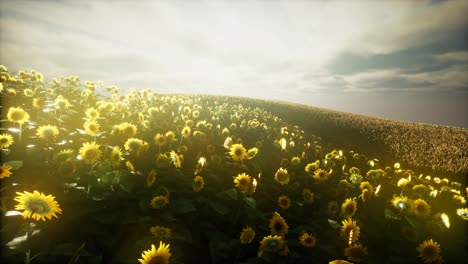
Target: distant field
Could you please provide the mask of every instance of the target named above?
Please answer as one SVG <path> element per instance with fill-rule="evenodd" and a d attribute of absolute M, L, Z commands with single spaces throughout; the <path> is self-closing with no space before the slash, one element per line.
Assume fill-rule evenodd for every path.
<path fill-rule="evenodd" d="M 316 107 L 284 102 L 235 97 L 229 97 L 233 102 L 246 104 L 250 106 L 258 106 L 279 116 L 291 123 L 296 124 L 307 132 L 313 133 L 324 139 L 324 143 L 336 147 L 351 149 L 365 153 L 371 158 L 377 157 L 389 162 L 397 160 L 406 165 L 427 173 L 437 173 L 441 176 L 454 177 L 463 181 L 467 179 L 462 177 L 468 175 L 468 129 L 400 121 L 377 118 L 325 109 Z"/>

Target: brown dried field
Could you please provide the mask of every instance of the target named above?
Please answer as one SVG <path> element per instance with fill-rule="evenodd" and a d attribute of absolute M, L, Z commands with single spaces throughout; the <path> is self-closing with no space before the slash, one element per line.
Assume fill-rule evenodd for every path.
<path fill-rule="evenodd" d="M 264 100 L 236 97 L 228 97 L 226 99 L 249 106 L 257 106 L 269 111 L 293 124 L 297 125 L 308 133 L 312 133 L 322 138 L 324 143 L 328 146 L 348 150 L 354 150 L 365 155 L 370 158 L 377 158 L 386 163 L 399 161 L 406 168 L 411 168 L 418 172 L 456 179 L 466 186 L 466 177 L 468 173 L 468 129 L 464 128 L 443 126 L 377 118 L 325 109 L 316 107 L 279 101 Z"/>

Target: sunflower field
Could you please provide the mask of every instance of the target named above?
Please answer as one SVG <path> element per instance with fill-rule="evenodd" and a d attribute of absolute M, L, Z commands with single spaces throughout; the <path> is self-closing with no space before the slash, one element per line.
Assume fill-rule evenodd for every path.
<path fill-rule="evenodd" d="M 251 106 L 219 96 L 159 94 L 148 89 L 125 94 L 116 86 L 104 86 L 102 82 L 81 81 L 78 76 L 62 77 L 45 81 L 41 73 L 34 71 L 9 72 L 5 66 L 0 66 L 1 125 L 0 138 L 1 160 L 0 164 L 1 242 L 0 263 L 269 263 L 458 263 L 468 257 L 466 235 L 468 215 L 465 184 L 443 177 L 419 173 L 403 166 L 396 160 L 384 165 L 377 157 L 369 158 L 351 149 L 332 149 L 320 138 L 258 106 Z"/>

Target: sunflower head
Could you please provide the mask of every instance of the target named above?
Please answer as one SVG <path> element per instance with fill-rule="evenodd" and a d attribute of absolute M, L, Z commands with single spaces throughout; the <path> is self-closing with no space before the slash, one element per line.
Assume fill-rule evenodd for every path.
<path fill-rule="evenodd" d="M 255 147 L 252 148 L 247 151 L 247 159 L 253 159 L 258 153 L 259 149 Z"/>
<path fill-rule="evenodd" d="M 181 133 L 182 137 L 186 139 L 190 136 L 191 132 L 191 128 L 189 126 L 185 126 L 182 130 Z"/>
<path fill-rule="evenodd" d="M 14 142 L 13 137 L 9 134 L 0 134 L 0 148 L 7 148 L 11 146 Z"/>
<path fill-rule="evenodd" d="M 344 220 L 342 221 L 341 234 L 343 238 L 347 241 L 351 241 L 352 242 L 356 241 L 359 237 L 360 233 L 360 227 L 358 227 L 355 221 L 351 219 L 347 219 L 349 220 Z M 351 232 L 352 230 L 352 234 Z"/>
<path fill-rule="evenodd" d="M 328 178 L 328 172 L 325 172 L 327 171 L 321 169 L 317 169 L 314 173 L 314 178 L 319 182 L 323 182 L 327 180 Z"/>
<path fill-rule="evenodd" d="M 246 157 L 247 150 L 244 148 L 242 144 L 233 144 L 230 149 L 230 154 L 232 159 L 236 161 L 243 161 Z"/>
<path fill-rule="evenodd" d="M 150 187 L 154 184 L 155 180 L 156 180 L 157 172 L 155 169 L 153 169 L 148 173 L 147 178 L 147 186 Z"/>
<path fill-rule="evenodd" d="M 161 226 L 154 226 L 150 228 L 150 233 L 156 238 L 160 240 L 166 240 L 170 238 L 172 233 L 170 228 L 165 227 Z"/>
<path fill-rule="evenodd" d="M 164 135 L 158 133 L 154 136 L 154 140 L 156 144 L 156 145 L 161 146 L 165 145 L 167 142 L 167 137 Z"/>
<path fill-rule="evenodd" d="M 412 213 L 413 209 L 413 206 L 414 202 L 410 199 L 405 196 L 395 196 L 391 201 L 392 204 L 394 208 L 402 213 L 407 214 Z"/>
<path fill-rule="evenodd" d="M 100 114 L 100 113 L 97 109 L 93 108 L 88 108 L 85 113 L 88 119 L 93 120 L 97 120 L 99 118 Z"/>
<path fill-rule="evenodd" d="M 85 130 L 85 131 L 88 135 L 95 136 L 99 133 L 99 128 L 100 128 L 99 124 L 95 121 L 86 121 L 83 126 Z"/>
<path fill-rule="evenodd" d="M 11 173 L 12 174 L 10 170 L 11 168 L 10 166 L 4 165 L 0 165 L 0 179 L 1 179 L 5 178 L 10 177 Z"/>
<path fill-rule="evenodd" d="M 150 202 L 150 206 L 155 209 L 160 209 L 166 207 L 168 203 L 169 205 L 169 200 L 167 196 L 163 195 L 160 195 L 153 197 L 151 201 Z"/>
<path fill-rule="evenodd" d="M 421 199 L 418 199 L 414 201 L 414 207 L 413 212 L 415 216 L 422 218 L 429 216 L 431 212 L 431 208 L 427 202 L 425 200 Z"/>
<path fill-rule="evenodd" d="M 137 127 L 134 125 L 130 123 L 125 122 L 118 125 L 118 129 L 121 135 L 122 135 L 126 138 L 130 138 L 134 137 L 137 133 Z"/>
<path fill-rule="evenodd" d="M 115 168 L 119 167 L 122 157 L 122 152 L 120 148 L 120 147 L 117 146 L 113 148 L 110 155 L 110 162 L 112 167 Z"/>
<path fill-rule="evenodd" d="M 26 219 L 32 218 L 36 220 L 41 220 L 45 221 L 46 219 L 51 220 L 52 216 L 58 218 L 56 214 L 60 214 L 62 211 L 59 206 L 54 196 L 50 195 L 45 195 L 37 191 L 30 193 L 25 191 L 24 193 L 19 192 L 15 193 L 18 195 L 13 199 L 19 203 L 15 207 L 15 209 L 20 210 L 25 210 L 22 214 L 23 218 Z"/>
<path fill-rule="evenodd" d="M 197 192 L 201 191 L 204 187 L 204 179 L 200 176 L 195 176 L 195 177 L 193 181 L 193 189 L 196 193 Z"/>
<path fill-rule="evenodd" d="M 275 236 L 270 235 L 268 236 L 263 238 L 260 244 L 259 254 L 260 256 L 262 252 L 267 252 L 278 253 L 283 250 L 286 246 L 286 242 L 285 242 L 283 237 L 281 236 L 273 235 Z"/>
<path fill-rule="evenodd" d="M 355 199 L 348 198 L 342 203 L 341 207 L 341 211 L 344 218 L 351 218 L 355 213 L 357 209 L 357 204 L 355 200 Z"/>
<path fill-rule="evenodd" d="M 271 233 L 271 234 L 276 235 L 283 236 L 288 233 L 288 228 L 289 228 L 286 222 L 282 216 L 276 212 L 275 212 L 270 220 L 269 226 Z"/>
<path fill-rule="evenodd" d="M 92 142 L 90 143 L 83 143 L 83 145 L 80 149 L 79 151 L 80 157 L 86 162 L 84 163 L 92 164 L 99 160 L 103 152 L 99 149 L 100 145 L 95 143 L 96 142 Z"/>
<path fill-rule="evenodd" d="M 287 170 L 288 169 L 279 168 L 275 174 L 275 180 L 282 185 L 288 184 L 290 180 L 290 176 Z"/>
<path fill-rule="evenodd" d="M 314 162 L 312 163 L 307 164 L 305 168 L 305 172 L 310 173 L 308 174 L 313 174 L 319 167 L 318 163 Z"/>
<path fill-rule="evenodd" d="M 244 173 L 240 173 L 242 174 L 238 174 L 234 179 L 235 186 L 238 190 L 243 191 L 247 191 L 247 190 L 250 186 L 252 182 L 252 180 L 250 176 Z"/>
<path fill-rule="evenodd" d="M 247 227 L 243 229 L 240 235 L 240 240 L 241 244 L 250 244 L 254 238 L 255 237 L 255 233 L 253 229 L 251 227 Z"/>
<path fill-rule="evenodd" d="M 313 247 L 316 245 L 317 241 L 316 237 L 314 235 L 306 233 L 303 233 L 299 238 L 299 244 L 303 246 L 304 247 Z"/>
<path fill-rule="evenodd" d="M 24 110 L 20 107 L 10 107 L 8 111 L 7 116 L 8 121 L 16 123 L 22 124 L 29 120 L 29 114 Z"/>
<path fill-rule="evenodd" d="M 287 196 L 283 195 L 279 197 L 278 198 L 277 203 L 279 207 L 283 209 L 287 209 L 291 206 L 291 202 L 289 198 Z"/>
<path fill-rule="evenodd" d="M 440 246 L 436 241 L 435 243 L 432 239 L 424 241 L 420 244 L 419 245 L 416 249 L 419 254 L 418 256 L 419 256 L 424 263 L 431 263 L 440 262 L 441 260 L 440 250 Z"/>
<path fill-rule="evenodd" d="M 360 262 L 362 258 L 366 257 L 368 255 L 367 248 L 362 246 L 359 242 L 358 244 L 351 245 L 350 247 L 345 248 L 344 254 L 348 260 L 355 262 Z"/>
<path fill-rule="evenodd" d="M 171 255 L 169 246 L 171 245 L 169 244 L 164 244 L 161 240 L 159 247 L 157 248 L 153 245 L 151 245 L 151 249 L 147 250 L 142 253 L 142 259 L 138 259 L 138 262 L 139 260 L 141 264 L 168 264 Z"/>
<path fill-rule="evenodd" d="M 37 131 L 36 135 L 40 138 L 46 140 L 47 142 L 51 142 L 54 141 L 59 132 L 58 128 L 55 126 L 50 125 L 46 125 L 44 126 L 40 126 L 37 130 Z"/>
<path fill-rule="evenodd" d="M 312 204 L 314 201 L 314 194 L 310 189 L 306 188 L 302 190 L 302 199 L 305 204 Z"/>

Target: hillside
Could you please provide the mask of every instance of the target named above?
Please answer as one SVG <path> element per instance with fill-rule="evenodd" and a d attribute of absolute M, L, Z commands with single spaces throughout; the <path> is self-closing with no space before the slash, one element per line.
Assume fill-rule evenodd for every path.
<path fill-rule="evenodd" d="M 234 103 L 241 103 L 253 107 L 258 106 L 279 116 L 291 123 L 296 124 L 307 132 L 320 136 L 326 144 L 336 147 L 355 150 L 366 154 L 371 158 L 377 157 L 388 162 L 397 160 L 401 163 L 414 168 L 415 170 L 431 174 L 438 174 L 448 176 L 452 175 L 462 181 L 467 180 L 464 176 L 468 175 L 468 129 L 384 119 L 330 110 L 316 107 L 284 102 L 236 97 L 227 97 L 228 100 Z"/>

